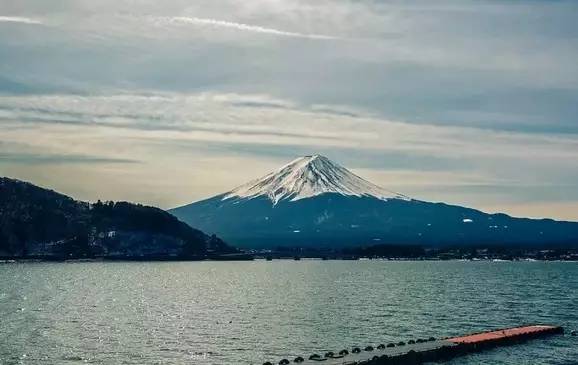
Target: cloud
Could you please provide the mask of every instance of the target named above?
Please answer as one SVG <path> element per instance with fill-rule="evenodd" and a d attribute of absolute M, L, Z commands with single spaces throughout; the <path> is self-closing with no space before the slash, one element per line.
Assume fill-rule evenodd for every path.
<path fill-rule="evenodd" d="M 172 24 L 186 24 L 202 26 L 208 26 L 220 28 L 226 28 L 243 31 L 273 35 L 287 37 L 314 39 L 323 40 L 336 40 L 341 38 L 327 35 L 293 32 L 253 25 L 215 19 L 191 17 L 178 16 L 176 17 L 153 17 L 152 20 L 157 23 Z"/>
<path fill-rule="evenodd" d="M 123 164 L 127 164 L 138 163 L 139 161 L 130 159 L 126 159 L 81 155 L 59 154 L 44 154 L 22 153 L 6 153 L 0 152 L 0 163 L 5 163 L 23 165 L 34 165 L 39 164 L 50 165 L 73 164 Z"/>
<path fill-rule="evenodd" d="M 37 19 L 15 16 L 0 16 L 0 22 L 18 23 L 29 24 L 43 24 L 43 22 Z"/>
<path fill-rule="evenodd" d="M 401 160 L 402 154 L 419 155 L 430 155 L 457 160 L 466 156 L 482 158 L 508 156 L 513 158 L 531 156 L 541 160 L 553 158 L 563 161 L 573 158 L 578 148 L 578 142 L 572 136 L 535 134 L 466 127 L 426 124 L 416 125 L 410 122 L 385 119 L 362 110 L 329 105 L 302 105 L 263 95 L 252 95 L 207 93 L 189 94 L 164 93 L 160 94 L 127 94 L 92 96 L 69 95 L 0 97 L 0 121 L 7 126 L 28 130 L 29 126 L 44 125 L 49 129 L 60 128 L 71 128 L 111 130 L 124 130 L 122 134 L 151 139 L 177 141 L 199 141 L 253 145 L 313 146 L 320 149 L 341 148 L 395 152 Z"/>
<path fill-rule="evenodd" d="M 417 0 L 413 2 L 332 0 L 255 1 L 219 0 L 196 2 L 178 0 L 152 1 L 106 0 L 49 1 L 21 0 L 6 3 L 0 23 L 0 140 L 27 144 L 0 152 L 36 156 L 93 156 L 144 161 L 139 164 L 64 163 L 57 165 L 0 162 L 1 172 L 42 180 L 79 192 L 85 198 L 97 191 L 112 198 L 134 199 L 169 206 L 229 189 L 299 155 L 320 152 L 375 179 L 377 183 L 420 198 L 481 206 L 561 199 L 578 200 L 578 137 L 578 66 L 578 27 L 575 20 L 578 1 L 487 1 Z M 40 23 L 51 26 L 27 26 Z"/>
<path fill-rule="evenodd" d="M 578 132 L 574 116 L 577 112 L 578 70 L 573 61 L 578 57 L 578 29 L 572 16 L 578 9 L 574 2 L 527 2 L 522 5 L 512 2 L 466 2 L 442 1 L 434 6 L 423 1 L 413 3 L 337 0 L 308 2 L 301 0 L 286 2 L 259 0 L 243 3 L 227 0 L 216 0 L 207 5 L 171 0 L 158 4 L 147 2 L 136 9 L 129 0 L 106 1 L 95 8 L 90 1 L 78 0 L 73 3 L 63 2 L 53 11 L 34 0 L 8 10 L 23 17 L 39 13 L 51 29 L 7 27 L 0 35 L 0 93 L 33 92 L 116 92 L 127 89 L 192 93 L 204 91 L 256 94 L 263 93 L 309 105 L 338 105 L 345 110 L 352 108 L 370 110 L 380 118 L 406 120 L 414 123 L 474 126 L 505 130 L 572 133 Z M 314 36 L 366 40 L 357 42 L 295 41 L 295 36 Z"/>

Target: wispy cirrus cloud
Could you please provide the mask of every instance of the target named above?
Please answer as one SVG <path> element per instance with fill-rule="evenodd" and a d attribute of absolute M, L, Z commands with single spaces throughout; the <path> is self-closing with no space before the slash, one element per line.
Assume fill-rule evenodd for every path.
<path fill-rule="evenodd" d="M 126 164 L 139 163 L 139 160 L 104 157 L 88 155 L 55 154 L 14 153 L 6 153 L 0 152 L 0 162 L 23 165 L 51 165 L 74 164 Z"/>
<path fill-rule="evenodd" d="M 0 122 L 4 126 L 20 127 L 27 130 L 32 126 L 50 128 L 81 128 L 87 131 L 93 128 L 99 128 L 133 136 L 146 134 L 147 138 L 199 141 L 216 143 L 231 142 L 242 144 L 264 144 L 269 143 L 292 146 L 299 145 L 310 147 L 355 148 L 367 150 L 434 155 L 448 158 L 465 157 L 522 157 L 532 154 L 539 158 L 573 159 L 578 145 L 573 137 L 561 135 L 544 135 L 516 132 L 495 131 L 491 129 L 452 126 L 422 125 L 380 118 L 361 109 L 342 109 L 331 105 L 307 106 L 264 95 L 251 95 L 208 93 L 187 94 L 177 93 L 161 93 L 157 94 L 125 94 L 94 96 L 69 95 L 19 96 L 0 97 Z"/>
<path fill-rule="evenodd" d="M 31 24 L 43 24 L 42 20 L 32 18 L 15 16 L 0 16 L 0 22 L 16 23 Z"/>
<path fill-rule="evenodd" d="M 228 28 L 241 31 L 266 34 L 278 36 L 289 37 L 325 40 L 337 40 L 342 38 L 328 35 L 304 33 L 287 31 L 273 28 L 269 28 L 257 25 L 248 24 L 215 19 L 194 17 L 176 16 L 174 17 L 153 17 L 151 18 L 154 22 L 159 23 L 179 25 L 186 25 L 207 26 L 219 28 Z"/>

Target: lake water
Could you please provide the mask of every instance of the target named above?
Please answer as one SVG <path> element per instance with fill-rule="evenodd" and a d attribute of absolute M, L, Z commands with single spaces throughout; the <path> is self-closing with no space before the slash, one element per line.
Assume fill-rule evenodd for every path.
<path fill-rule="evenodd" d="M 556 324 L 578 331 L 578 263 L 534 262 L 399 262 L 377 261 L 303 261 L 208 262 L 181 262 L 29 263 L 0 265 L 0 363 L 6 364 L 261 364 L 266 360 L 278 361 L 282 358 L 392 341 L 466 334 L 471 332 L 530 323 Z M 578 364 L 578 338 L 567 335 L 538 340 L 522 345 L 499 349 L 458 359 L 448 364 L 461 364 Z"/>

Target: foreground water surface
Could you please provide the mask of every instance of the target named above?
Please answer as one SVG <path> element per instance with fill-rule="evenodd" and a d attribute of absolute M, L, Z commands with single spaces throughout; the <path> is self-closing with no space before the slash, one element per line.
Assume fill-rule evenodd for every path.
<path fill-rule="evenodd" d="M 2 364 L 261 364 L 265 361 L 371 344 L 432 336 L 441 337 L 529 323 L 559 324 L 569 329 L 578 329 L 578 263 L 536 262 L 401 262 L 379 261 L 304 261 L 208 262 L 184 262 L 24 263 L 0 265 L 0 357 Z M 547 339 L 461 358 L 448 364 L 578 364 L 578 337 L 556 336 Z"/>

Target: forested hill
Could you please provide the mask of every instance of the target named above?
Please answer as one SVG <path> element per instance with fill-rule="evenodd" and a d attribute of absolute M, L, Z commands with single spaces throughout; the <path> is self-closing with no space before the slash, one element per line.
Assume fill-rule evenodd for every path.
<path fill-rule="evenodd" d="M 168 213 L 158 208 L 123 202 L 98 202 L 94 204 L 75 200 L 65 195 L 24 182 L 8 178 L 0 178 L 0 256 L 9 257 L 46 257 L 69 258 L 94 257 L 127 257 L 184 258 L 201 257 L 208 254 L 230 253 L 236 251 L 214 236 L 209 236 L 198 230 L 192 228 Z"/>

